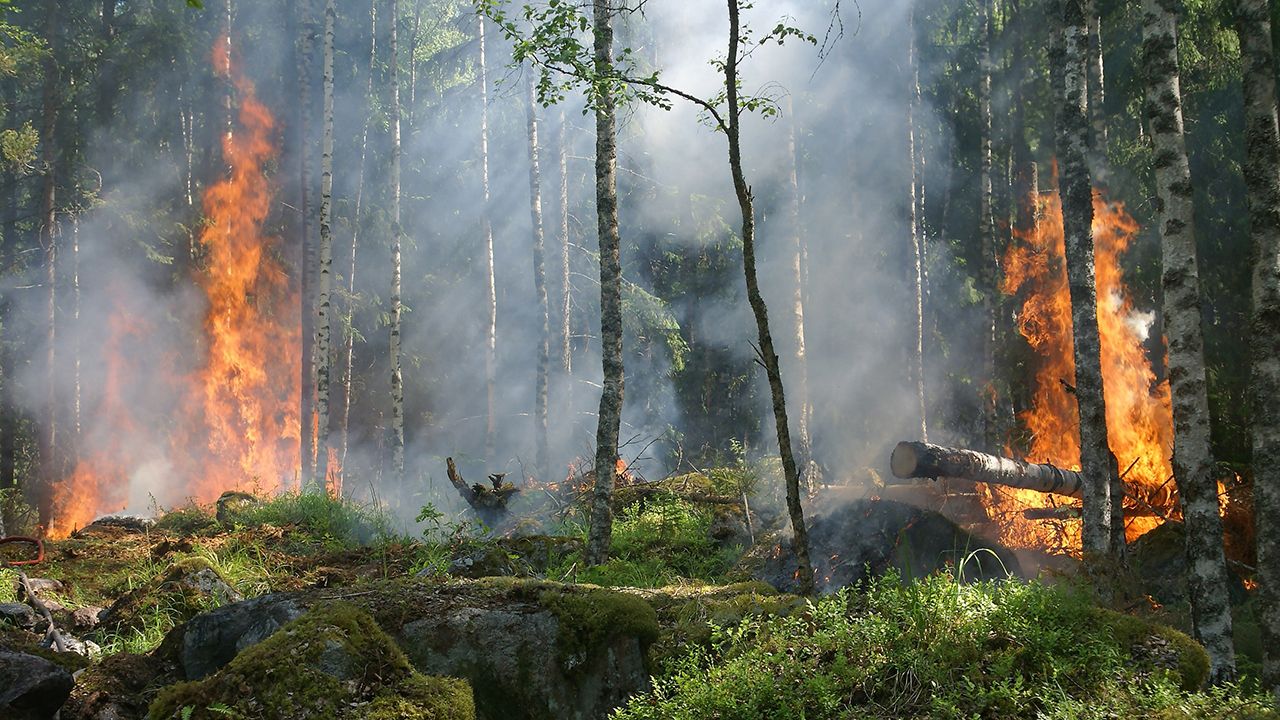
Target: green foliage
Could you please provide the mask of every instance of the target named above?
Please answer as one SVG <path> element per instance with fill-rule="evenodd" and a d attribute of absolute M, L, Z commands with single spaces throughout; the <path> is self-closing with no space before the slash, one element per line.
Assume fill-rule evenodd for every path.
<path fill-rule="evenodd" d="M 39 138 L 38 134 L 30 122 L 26 122 L 19 129 L 6 129 L 0 132 L 0 168 L 18 174 L 24 174 L 33 170 L 36 157 L 36 149 L 39 143 Z"/>
<path fill-rule="evenodd" d="M 646 647 L 657 639 L 659 632 L 656 613 L 651 605 L 641 598 L 633 595 L 600 589 L 575 589 L 571 591 L 548 589 L 539 594 L 539 602 L 555 614 L 560 624 L 559 647 L 562 662 L 566 670 L 571 672 L 584 666 L 594 652 L 605 646 L 610 638 L 625 636 L 639 637 L 642 645 Z"/>
<path fill-rule="evenodd" d="M 366 545 L 393 535 L 392 520 L 379 508 L 343 498 L 334 498 L 322 493 L 283 493 L 273 498 L 243 508 L 233 513 L 232 520 L 236 526 L 249 528 L 265 525 L 294 528 L 299 532 L 289 536 L 292 541 L 335 549 L 357 545 Z"/>
<path fill-rule="evenodd" d="M 891 575 L 876 581 L 863 596 L 846 592 L 811 603 L 807 612 L 772 618 L 749 617 L 743 622 L 713 629 L 711 648 L 695 646 L 655 683 L 654 691 L 632 699 L 615 717 L 624 720 L 715 718 L 866 718 L 1146 717 L 1213 718 L 1223 708 L 1240 709 L 1250 717 L 1280 718 L 1263 700 L 1233 687 L 1198 695 L 1182 689 L 1188 677 L 1154 666 L 1145 666 L 1130 657 L 1130 643 L 1150 636 L 1177 637 L 1175 631 L 1096 609 L 1084 594 L 1034 583 L 958 584 L 949 577 L 935 576 L 907 586 Z M 1182 660 L 1204 652 L 1183 636 L 1173 647 Z"/>
<path fill-rule="evenodd" d="M 0 603 L 11 603 L 17 601 L 17 595 L 18 573 L 14 569 L 0 567 Z"/>

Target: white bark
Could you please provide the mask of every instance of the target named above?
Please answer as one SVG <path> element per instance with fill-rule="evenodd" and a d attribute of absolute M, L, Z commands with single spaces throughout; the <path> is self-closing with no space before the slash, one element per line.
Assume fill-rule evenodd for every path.
<path fill-rule="evenodd" d="M 390 26 L 389 45 L 391 96 L 392 157 L 391 161 L 392 209 L 390 320 L 389 358 L 391 377 L 393 482 L 399 485 L 405 482 L 404 390 L 401 363 L 401 333 L 402 313 L 401 290 L 401 251 L 402 239 L 401 216 L 401 120 L 397 35 L 399 15 L 399 0 L 391 0 L 388 21 Z"/>
<path fill-rule="evenodd" d="M 332 201 L 334 134 L 334 28 L 336 17 L 335 0 L 327 0 L 324 13 L 323 76 L 323 118 L 321 175 L 319 269 L 317 326 L 315 343 L 317 411 L 317 459 L 316 482 L 319 486 L 328 489 L 329 453 L 331 445 L 330 436 L 331 333 L 332 317 L 331 301 L 333 241 L 332 234 Z"/>

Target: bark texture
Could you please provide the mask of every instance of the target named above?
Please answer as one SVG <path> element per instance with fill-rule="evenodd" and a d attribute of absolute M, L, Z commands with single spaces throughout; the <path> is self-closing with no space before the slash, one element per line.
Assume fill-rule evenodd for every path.
<path fill-rule="evenodd" d="M 486 394 L 486 422 L 484 446 L 484 458 L 490 461 L 494 459 L 496 436 L 496 353 L 497 311 L 494 247 L 492 227 L 492 201 L 490 193 L 489 150 L 488 70 L 486 52 L 486 32 L 484 15 L 477 13 L 479 40 L 479 76 L 481 112 L 482 231 L 484 247 L 485 296 L 486 310 L 484 365 Z"/>
<path fill-rule="evenodd" d="M 401 215 L 401 116 L 397 29 L 399 16 L 399 0 L 390 0 L 388 17 L 389 31 L 389 70 L 391 90 L 391 123 L 392 145 L 391 168 L 391 204 L 392 218 L 389 359 L 391 377 L 393 482 L 398 485 L 405 481 L 404 391 L 401 363 L 401 335 L 402 313 L 401 284 L 401 254 L 402 238 Z"/>
<path fill-rule="evenodd" d="M 796 137 L 796 122 L 793 106 L 788 96 L 786 113 L 788 118 L 788 154 L 790 161 L 788 172 L 789 195 L 787 202 L 792 287 L 791 310 L 793 325 L 795 372 L 799 413 L 797 423 L 799 462 L 802 468 L 802 480 L 811 494 L 816 488 L 818 469 L 813 457 L 809 420 L 811 412 L 805 330 L 805 280 L 803 272 L 805 247 L 805 239 L 802 231 L 800 210 L 801 198 L 798 176 L 798 155 Z"/>
<path fill-rule="evenodd" d="M 53 486 L 62 478 L 58 454 L 58 398 L 56 368 L 57 310 L 57 262 L 56 219 L 58 148 L 57 130 L 58 126 L 60 69 L 57 60 L 61 42 L 61 19 L 58 0 L 45 0 L 46 36 L 49 42 L 49 54 L 44 60 L 41 121 L 41 164 L 44 175 L 41 184 L 40 211 L 38 221 L 38 239 L 45 256 L 46 270 L 47 319 L 46 394 L 47 417 L 39 441 L 43 487 L 38 500 L 40 526 L 48 528 L 52 519 Z"/>
<path fill-rule="evenodd" d="M 993 0 L 983 0 L 981 8 L 982 42 L 980 62 L 981 68 L 978 91 L 980 136 L 979 145 L 979 238 L 981 257 L 978 271 L 983 299 L 982 374 L 981 402 L 984 441 L 987 448 L 996 447 L 1001 440 L 997 433 L 996 353 L 996 322 L 998 283 L 997 272 L 996 231 L 994 211 L 994 193 L 992 135 L 992 70 Z"/>
<path fill-rule="evenodd" d="M 919 420 L 919 432 L 922 440 L 928 440 L 926 389 L 924 366 L 924 337 L 925 333 L 924 306 L 924 250 L 919 213 L 918 197 L 920 190 L 920 176 L 917 159 L 918 145 L 916 117 L 916 104 L 914 97 L 907 104 L 908 155 L 910 166 L 910 193 L 908 215 L 912 263 L 911 268 L 914 299 L 913 311 L 914 331 L 909 363 L 909 374 L 915 390 L 916 409 Z M 917 52 L 915 40 L 915 19 L 916 3 L 912 0 L 909 18 L 908 39 L 908 60 L 913 76 L 917 71 Z"/>
<path fill-rule="evenodd" d="M 1212 682 L 1219 683 L 1234 679 L 1235 664 L 1222 528 L 1210 441 L 1210 421 L 1203 342 L 1199 273 L 1194 228 L 1193 194 L 1185 140 L 1178 65 L 1177 0 L 1143 0 L 1143 64 L 1146 76 L 1145 110 L 1155 148 L 1154 168 L 1157 184 L 1157 206 L 1162 245 L 1163 272 L 1162 276 L 1164 332 L 1168 343 L 1168 365 L 1174 425 L 1173 468 L 1186 527 L 1188 577 L 1194 634 L 1210 653 Z"/>
<path fill-rule="evenodd" d="M 1108 135 L 1105 110 L 1105 80 L 1101 17 L 1097 6 L 1099 0 L 1087 0 L 1086 9 L 1088 29 L 1087 79 L 1088 87 L 1088 105 L 1090 125 L 1090 160 L 1092 173 L 1099 183 L 1106 183 L 1110 174 L 1107 157 L 1108 151 Z"/>
<path fill-rule="evenodd" d="M 600 270 L 601 342 L 603 374 L 603 385 L 599 407 L 596 439 L 595 480 L 586 557 L 587 564 L 599 564 L 607 559 L 612 533 L 611 499 L 617 475 L 618 441 L 624 392 L 622 337 L 620 244 L 617 191 L 616 102 L 612 94 L 606 94 L 598 100 L 596 111 L 596 196 Z M 609 0 L 593 0 L 594 44 L 594 64 L 597 75 L 607 74 L 611 69 L 613 40 L 612 16 L 614 11 Z"/>
<path fill-rule="evenodd" d="M 1055 57 L 1049 61 L 1061 76 L 1056 123 L 1057 152 L 1061 163 L 1060 191 L 1063 211 L 1067 270 L 1072 312 L 1076 399 L 1079 407 L 1082 471 L 1086 479 L 1083 498 L 1083 548 L 1086 564 L 1095 568 L 1113 555 L 1111 477 L 1116 472 L 1108 445 L 1101 371 L 1094 260 L 1092 189 L 1087 159 L 1089 129 L 1086 113 L 1086 71 L 1087 31 L 1083 0 L 1059 0 L 1057 22 L 1061 29 L 1061 42 Z"/>
<path fill-rule="evenodd" d="M 770 388 L 777 436 L 785 480 L 787 504 L 793 532 L 792 546 L 797 562 L 796 584 L 802 595 L 813 591 L 813 568 L 810 560 L 808 535 L 801 501 L 799 475 L 792 445 L 779 359 L 775 351 L 769 323 L 767 308 L 759 287 L 755 254 L 755 219 L 752 193 L 746 181 L 741 159 L 740 132 L 741 111 L 738 94 L 738 70 L 740 31 L 739 0 L 728 0 L 729 22 L 729 36 L 728 51 L 724 65 L 727 116 L 724 126 L 729 146 L 729 164 L 741 214 L 745 278 L 749 303 L 756 321 L 761 359 L 766 371 Z"/>
<path fill-rule="evenodd" d="M 323 99 L 320 207 L 319 279 L 317 291 L 317 323 L 315 345 L 316 373 L 316 416 L 317 458 L 314 485 L 333 491 L 338 489 L 329 487 L 330 427 L 332 309 L 331 305 L 333 244 L 332 223 L 333 158 L 334 148 L 334 39 L 336 16 L 334 0 L 327 0 L 324 12 L 323 59 L 322 63 L 323 85 Z"/>
<path fill-rule="evenodd" d="M 301 470 L 300 485 L 305 488 L 313 484 L 315 459 L 315 323 L 316 250 L 312 217 L 310 127 L 312 54 L 315 30 L 312 0 L 299 0 L 298 6 L 301 17 L 298 56 L 298 107 L 296 111 L 297 128 L 298 176 L 300 198 L 299 209 L 301 216 L 301 269 L 300 273 L 302 358 L 301 367 Z M 228 118 L 230 118 L 230 94 L 228 97 Z M 228 26 L 230 21 L 230 5 L 228 1 Z M 228 135 L 231 126 L 228 119 Z"/>
<path fill-rule="evenodd" d="M 1280 698 L 1280 402 L 1280 276 L 1280 129 L 1277 124 L 1276 81 L 1269 9 L 1267 0 L 1238 0 L 1236 22 L 1241 45 L 1246 126 L 1246 155 L 1244 168 L 1254 257 L 1252 288 L 1251 353 L 1252 436 L 1260 614 L 1264 653 L 1262 685 Z"/>
<path fill-rule="evenodd" d="M 534 289 L 538 308 L 539 327 L 536 354 L 536 369 L 534 415 L 535 455 L 535 474 L 540 480 L 549 481 L 548 418 L 548 393 L 550 341 L 549 305 L 546 283 L 545 251 L 539 159 L 539 140 L 536 91 L 532 80 L 533 71 L 526 72 L 528 153 Z"/>
<path fill-rule="evenodd" d="M 956 478 L 1073 497 L 1081 497 L 1084 481 L 1082 473 L 1046 464 L 1035 464 L 966 449 L 944 447 L 922 442 L 899 442 L 891 456 L 891 469 L 895 477 L 902 479 L 923 478 Z"/>
<path fill-rule="evenodd" d="M 557 136 L 559 194 L 560 276 L 561 294 L 559 312 L 559 346 L 560 364 L 564 377 L 562 406 L 565 410 L 564 417 L 568 418 L 573 409 L 572 395 L 573 381 L 571 294 L 571 244 L 569 228 L 569 198 L 567 157 L 568 153 L 567 120 L 563 108 L 560 112 Z"/>

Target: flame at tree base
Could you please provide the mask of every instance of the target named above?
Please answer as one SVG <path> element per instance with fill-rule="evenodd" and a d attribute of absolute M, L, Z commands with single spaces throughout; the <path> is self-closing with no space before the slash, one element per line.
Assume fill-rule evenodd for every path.
<path fill-rule="evenodd" d="M 193 343 L 204 356 L 202 366 L 193 371 L 156 374 L 156 362 L 132 363 L 127 349 L 155 341 L 155 329 L 131 324 L 124 302 L 113 308 L 107 340 L 101 348 L 106 377 L 101 401 L 91 411 L 95 429 L 85 437 L 86 448 L 73 472 L 53 488 L 52 520 L 45 534 L 61 538 L 103 513 L 119 511 L 130 502 L 131 486 L 141 475 L 162 468 L 163 488 L 149 488 L 156 500 L 211 502 L 226 490 L 274 489 L 295 486 L 299 470 L 300 426 L 300 328 L 297 321 L 300 298 L 274 253 L 278 241 L 264 233 L 274 194 L 263 167 L 275 158 L 274 119 L 256 96 L 254 86 L 231 61 L 226 37 L 214 44 L 212 66 L 219 75 L 229 73 L 239 99 L 236 129 L 224 136 L 222 148 L 228 176 L 209 186 L 202 197 L 206 222 L 198 238 L 203 268 L 194 278 L 207 303 L 201 324 L 202 336 Z M 135 418 L 122 387 L 151 393 L 166 393 L 175 398 L 168 417 Z M 171 371 L 174 363 L 159 363 Z"/>
<path fill-rule="evenodd" d="M 1095 190 L 1093 227 L 1101 357 L 1109 445 L 1120 464 L 1127 498 L 1125 523 L 1126 537 L 1133 540 L 1179 513 L 1171 465 L 1173 432 L 1169 385 L 1154 374 L 1145 346 L 1155 315 L 1137 311 L 1125 285 L 1121 259 L 1140 229 L 1121 204 L 1110 202 Z M 1069 388 L 1075 385 L 1071 305 L 1067 280 L 1062 214 L 1059 194 L 1052 190 L 1033 197 L 1039 221 L 1034 232 L 1019 235 L 1004 256 L 1002 292 L 1024 299 L 1017 320 L 1018 329 L 1036 354 L 1037 363 L 1030 409 L 1018 415 L 1027 436 L 1025 460 L 1080 470 L 1079 416 L 1076 401 Z M 1013 548 L 1039 548 L 1078 556 L 1081 546 L 1081 522 L 1077 517 L 1041 521 L 1026 519 L 1023 510 L 1071 505 L 1073 499 L 1036 492 L 983 485 L 987 510 L 999 527 L 1000 541 Z"/>

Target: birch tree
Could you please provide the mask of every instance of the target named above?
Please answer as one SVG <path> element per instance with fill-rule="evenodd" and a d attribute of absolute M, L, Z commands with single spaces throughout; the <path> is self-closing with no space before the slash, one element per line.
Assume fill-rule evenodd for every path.
<path fill-rule="evenodd" d="M 492 201 L 490 193 L 489 150 L 488 65 L 486 54 L 486 31 L 484 15 L 477 13 L 479 43 L 478 47 L 479 91 L 481 107 L 481 132 L 482 230 L 485 282 L 485 305 L 486 309 L 484 362 L 486 401 L 486 420 L 484 446 L 484 458 L 488 461 L 494 461 L 496 434 L 496 357 L 497 309 L 494 246 L 492 227 Z"/>
<path fill-rule="evenodd" d="M 389 70 L 391 94 L 390 112 L 392 144 L 391 161 L 391 274 L 389 328 L 389 357 L 392 412 L 392 429 L 393 481 L 401 485 L 405 480 L 404 390 L 401 363 L 401 333 L 402 311 L 401 286 L 401 252 L 402 238 L 401 215 L 401 115 L 397 41 L 399 13 L 399 0 L 390 0 L 388 17 L 389 31 Z"/>
<path fill-rule="evenodd" d="M 317 381 L 316 386 L 317 460 L 316 483 L 321 487 L 328 489 L 330 439 L 331 321 L 332 260 L 333 250 L 332 223 L 333 156 L 334 148 L 334 28 L 336 17 L 335 0 L 327 0 L 324 12 L 323 61 L 323 98 L 320 217 L 319 276 L 317 299 L 317 324 L 315 344 L 316 372 Z"/>
<path fill-rule="evenodd" d="M 1146 74 L 1145 111 L 1155 148 L 1154 168 L 1157 186 L 1157 207 L 1162 246 L 1163 320 L 1168 346 L 1168 363 L 1174 426 L 1173 470 L 1182 505 L 1185 528 L 1188 575 L 1194 633 L 1210 654 L 1212 682 L 1221 683 L 1234 679 L 1235 667 L 1227 573 L 1213 459 L 1210 444 L 1210 421 L 1203 342 L 1198 259 L 1195 240 L 1192 186 L 1185 141 L 1178 61 L 1177 0 L 1143 0 L 1143 64 Z"/>
<path fill-rule="evenodd" d="M 298 82 L 297 137 L 300 224 L 302 236 L 302 254 L 300 278 L 302 351 L 301 376 L 301 487 L 306 488 L 314 486 L 315 452 L 315 390 L 316 386 L 315 351 L 315 314 L 316 244 L 313 238 L 313 219 L 311 215 L 311 162 L 310 139 L 311 75 L 314 35 L 314 11 L 312 0 L 298 0 L 301 17 L 297 62 Z"/>
<path fill-rule="evenodd" d="M 1280 129 L 1277 122 L 1276 72 L 1268 1 L 1264 0 L 1236 0 L 1236 27 L 1241 46 L 1246 134 L 1245 177 L 1253 254 L 1251 341 L 1251 433 L 1253 459 L 1260 621 L 1264 651 L 1262 686 L 1280 698 L 1280 543 L 1280 425 L 1280 301 Z"/>
<path fill-rule="evenodd" d="M 1061 165 L 1060 191 L 1064 225 L 1067 273 L 1072 312 L 1075 375 L 1074 394 L 1079 410 L 1082 471 L 1087 480 L 1083 494 L 1083 548 L 1086 564 L 1097 572 L 1112 554 L 1112 503 L 1121 499 L 1111 497 L 1111 479 L 1116 470 L 1108 445 L 1101 370 L 1094 261 L 1092 186 L 1087 160 L 1089 128 L 1086 113 L 1086 66 L 1087 32 L 1083 0 L 1057 0 L 1054 10 L 1061 38 L 1049 62 L 1059 73 L 1056 124 L 1057 151 Z"/>
<path fill-rule="evenodd" d="M 994 0 L 983 0 L 980 11 L 980 73 L 978 93 L 980 134 L 979 149 L 979 233 L 980 257 L 978 272 L 981 286 L 983 315 L 982 348 L 983 361 L 981 398 L 982 404 L 983 439 L 988 449 L 994 449 L 1000 440 L 997 430 L 996 358 L 996 321 L 998 288 L 994 210 L 993 154 L 992 145 L 992 49 Z"/>
<path fill-rule="evenodd" d="M 919 434 L 922 442 L 927 442 L 928 431 L 924 353 L 925 324 L 924 247 L 922 237 L 918 198 L 921 180 L 917 159 L 918 147 L 917 108 L 913 97 L 907 104 L 908 157 L 910 165 L 910 194 L 908 212 L 908 219 L 911 247 L 911 279 L 914 298 L 913 311 L 913 343 L 910 355 L 910 373 L 915 392 L 915 402 L 919 420 Z M 918 56 L 915 39 L 915 15 L 917 3 L 912 0 L 908 18 L 908 62 L 913 78 L 918 71 Z"/>
<path fill-rule="evenodd" d="M 534 404 L 535 468 L 536 477 L 545 482 L 548 478 L 548 386 L 550 358 L 550 325 L 548 295 L 546 284 L 545 248 L 541 194 L 541 182 L 539 162 L 539 141 L 536 93 L 531 72 L 526 77 L 526 105 L 529 169 L 530 204 L 532 235 L 533 276 L 539 323 L 536 358 L 535 400 Z"/>
<path fill-rule="evenodd" d="M 799 463 L 802 468 L 802 481 L 812 494 L 818 481 L 818 467 L 813 457 L 810 423 L 812 408 L 809 391 L 809 377 L 805 330 L 805 285 L 804 270 L 805 238 L 802 231 L 801 198 L 798 175 L 798 156 L 794 107 L 788 95 L 786 113 L 788 118 L 787 137 L 787 148 L 789 160 L 788 175 L 787 223 L 789 228 L 791 287 L 791 312 L 798 401 L 796 405 L 799 410 L 797 425 Z"/>

